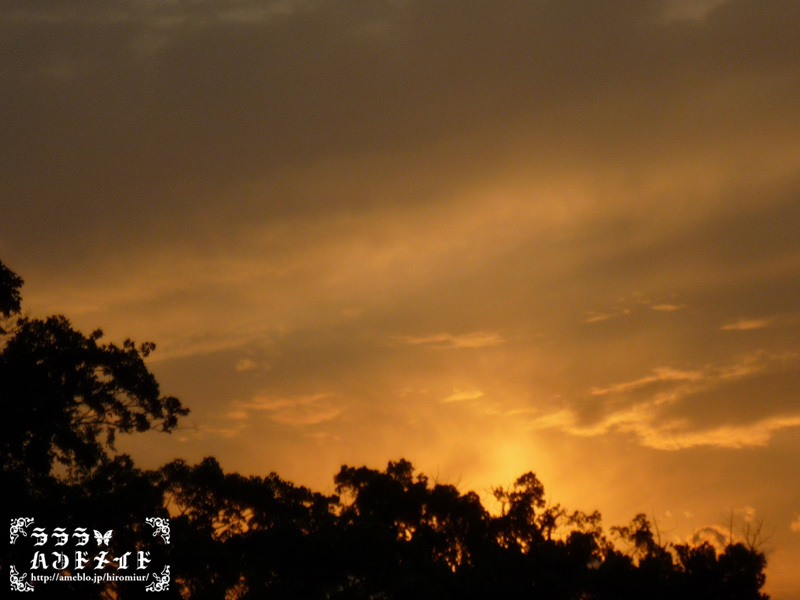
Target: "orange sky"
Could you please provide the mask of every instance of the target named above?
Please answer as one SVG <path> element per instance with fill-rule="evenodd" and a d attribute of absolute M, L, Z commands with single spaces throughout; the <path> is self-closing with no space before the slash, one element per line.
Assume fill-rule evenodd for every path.
<path fill-rule="evenodd" d="M 606 526 L 625 522 L 641 510 L 655 517 L 667 540 L 685 540 L 703 527 L 765 522 L 769 593 L 777 600 L 800 599 L 800 384 L 800 2 L 758 0 L 532 1 L 396 1 L 226 0 L 45 3 L 20 0 L 0 6 L 0 97 L 4 144 L 0 144 L 1 260 L 25 278 L 24 305 L 33 314 L 66 313 L 80 329 L 104 328 L 109 339 L 154 340 L 159 346 L 150 363 L 166 393 L 177 395 L 194 411 L 178 433 L 120 441 L 143 466 L 215 454 L 226 469 L 280 476 L 327 492 L 341 463 L 378 467 L 404 456 L 435 479 L 483 492 L 528 470 L 536 470 L 553 502 L 604 513 Z"/>

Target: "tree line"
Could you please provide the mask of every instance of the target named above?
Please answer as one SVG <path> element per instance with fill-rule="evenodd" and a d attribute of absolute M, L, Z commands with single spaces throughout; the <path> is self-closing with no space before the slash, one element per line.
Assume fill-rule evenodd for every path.
<path fill-rule="evenodd" d="M 24 515 L 68 529 L 85 526 L 114 529 L 111 550 L 151 545 L 153 530 L 143 525 L 148 517 L 169 518 L 171 541 L 162 551 L 171 570 L 169 587 L 160 597 L 196 599 L 461 599 L 624 600 L 629 599 L 768 600 L 764 592 L 766 558 L 756 545 L 732 540 L 721 550 L 707 543 L 664 543 L 650 519 L 638 513 L 629 524 L 604 530 L 599 512 L 572 511 L 547 503 L 543 484 L 532 471 L 522 475 L 509 486 L 492 489 L 500 510 L 488 511 L 477 493 L 432 481 L 405 459 L 389 462 L 384 470 L 344 465 L 334 477 L 335 494 L 326 495 L 285 480 L 274 473 L 261 477 L 225 472 L 213 456 L 193 465 L 177 458 L 156 470 L 139 469 L 130 457 L 115 451 L 116 435 L 153 430 L 171 432 L 189 411 L 176 397 L 164 396 L 144 361 L 156 346 L 127 340 L 121 345 L 105 342 L 99 329 L 85 336 L 63 316 L 32 318 L 21 313 L 21 278 L 0 261 L 0 477 L 6 521 Z M 81 598 L 146 598 L 139 584 L 110 582 L 102 585 L 63 582 L 34 585 L 34 597 Z M 0 566 L 7 573 L 14 559 L 9 551 Z"/>

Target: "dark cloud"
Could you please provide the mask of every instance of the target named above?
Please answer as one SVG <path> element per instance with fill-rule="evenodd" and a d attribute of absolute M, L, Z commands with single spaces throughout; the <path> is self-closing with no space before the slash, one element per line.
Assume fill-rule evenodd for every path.
<path fill-rule="evenodd" d="M 738 126 L 723 120 L 752 112 L 772 101 L 775 117 L 796 108 L 797 8 L 793 3 L 726 2 L 701 21 L 664 23 L 658 19 L 660 3 L 652 2 L 512 2 L 501 9 L 484 3 L 422 2 L 331 3 L 327 2 L 71 3 L 69 8 L 26 1 L 5 6 L 0 18 L 3 35 L 3 111 L 8 115 L 7 144 L 2 145 L 3 194 L 13 211 L 3 236 L 19 244 L 20 225 L 36 211 L 39 234 L 49 246 L 63 239 L 77 253 L 89 231 L 108 232 L 133 227 L 149 237 L 182 234 L 175 220 L 197 224 L 197 216 L 254 179 L 268 184 L 260 199 L 236 199 L 236 210 L 221 212 L 227 223 L 243 218 L 273 219 L 289 213 L 369 205 L 386 199 L 382 193 L 304 195 L 269 185 L 288 171 L 330 157 L 357 157 L 372 153 L 394 153 L 407 173 L 411 156 L 440 139 L 475 132 L 484 147 L 453 163 L 439 162 L 442 179 L 473 179 L 480 165 L 522 150 L 534 160 L 590 160 L 637 148 L 673 152 L 670 130 L 685 138 L 692 121 L 681 122 L 674 109 L 691 102 L 702 114 L 715 109 L 703 97 L 729 80 L 766 79 L 778 94 L 760 99 L 745 90 L 737 114 L 724 105 L 716 123 L 698 125 L 719 135 Z M 528 142 L 504 138 L 514 120 L 521 119 Z"/>
<path fill-rule="evenodd" d="M 794 419 L 800 424 L 800 408 L 798 404 L 800 397 L 800 359 L 796 356 L 773 361 L 739 377 L 733 377 L 710 388 L 691 391 L 677 401 L 660 412 L 659 419 L 670 420 L 683 417 L 691 429 L 700 430 L 723 426 L 743 426 L 772 417 Z"/>

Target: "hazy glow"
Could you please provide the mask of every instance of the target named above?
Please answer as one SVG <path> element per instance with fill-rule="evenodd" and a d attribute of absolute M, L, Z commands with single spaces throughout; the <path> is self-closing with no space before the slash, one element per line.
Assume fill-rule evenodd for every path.
<path fill-rule="evenodd" d="M 130 337 L 159 343 L 151 363 L 166 392 L 179 396 L 194 411 L 178 434 L 120 441 L 146 467 L 180 456 L 192 461 L 214 453 L 226 469 L 281 476 L 328 491 L 341 463 L 378 467 L 404 456 L 431 476 L 485 493 L 528 470 L 536 471 L 555 503 L 603 512 L 607 526 L 652 509 L 676 539 L 721 539 L 733 509 L 740 525 L 761 517 L 770 530 L 768 590 L 775 600 L 798 600 L 800 481 L 800 302 L 800 3 L 747 0 L 558 1 L 462 2 L 452 7 L 419 1 L 356 3 L 252 0 L 173 3 L 125 0 L 104 6 L 78 0 L 76 7 L 21 0 L 0 7 L 0 60 L 5 143 L 0 147 L 1 259 L 25 278 L 24 307 L 33 314 L 65 313 L 83 330 L 101 326 L 115 342 Z"/>

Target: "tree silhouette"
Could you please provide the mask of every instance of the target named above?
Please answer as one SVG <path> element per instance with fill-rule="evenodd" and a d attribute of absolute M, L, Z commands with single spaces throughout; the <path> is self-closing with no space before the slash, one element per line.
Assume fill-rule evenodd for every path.
<path fill-rule="evenodd" d="M 102 332 L 98 329 L 87 336 L 73 328 L 67 318 L 59 315 L 38 319 L 20 316 L 22 279 L 0 262 L 0 311 L 6 321 L 0 335 L 0 404 L 4 413 L 0 423 L 0 489 L 4 490 L 3 517 L 7 524 L 12 517 L 33 516 L 40 524 L 57 515 L 55 525 L 67 528 L 93 523 L 97 527 L 118 528 L 120 524 L 142 523 L 145 516 L 168 516 L 154 474 L 136 470 L 130 457 L 114 454 L 115 435 L 157 428 L 168 433 L 188 411 L 175 397 L 160 395 L 158 383 L 143 361 L 156 347 L 149 342 L 139 345 L 127 339 L 121 346 L 101 342 Z M 61 597 L 74 593 L 86 598 L 99 597 L 113 589 L 115 597 L 127 597 L 114 583 L 104 588 L 65 584 L 37 590 L 38 595 Z M 0 566 L 5 569 L 8 558 L 1 559 Z"/>
<path fill-rule="evenodd" d="M 121 346 L 99 343 L 103 332 L 97 330 L 86 336 L 73 328 L 64 316 L 52 316 L 43 320 L 20 318 L 0 354 L 0 377 L 3 382 L 0 395 L 8 417 L 0 421 L 1 446 L 0 457 L 5 465 L 15 469 L 25 469 L 30 477 L 49 475 L 57 463 L 76 471 L 92 469 L 106 460 L 118 433 L 142 432 L 155 426 L 164 431 L 170 431 L 176 426 L 178 417 L 188 412 L 175 397 L 160 397 L 158 384 L 143 362 L 155 347 L 147 342 L 137 346 L 129 339 Z"/>
<path fill-rule="evenodd" d="M 130 456 L 114 454 L 115 435 L 153 429 L 169 432 L 188 411 L 175 397 L 164 396 L 144 362 L 155 346 L 126 340 L 121 346 L 103 342 L 100 330 L 84 336 L 63 316 L 34 319 L 20 316 L 22 279 L 0 262 L 0 310 L 5 326 L 0 333 L 0 402 L 6 414 L 0 422 L 0 487 L 5 493 L 5 518 L 31 514 L 44 519 L 56 512 L 60 527 L 84 525 L 117 530 L 111 550 L 143 546 L 152 533 L 141 526 L 147 516 L 170 517 L 173 543 L 163 551 L 172 571 L 171 589 L 161 597 L 194 599 L 383 599 L 460 599 L 613 600 L 663 599 L 764 600 L 765 558 L 751 539 L 730 543 L 720 552 L 709 544 L 664 544 L 647 515 L 637 514 L 628 525 L 612 527 L 606 536 L 599 512 L 585 513 L 547 504 L 544 485 L 533 472 L 524 473 L 508 487 L 493 488 L 500 514 L 490 514 L 477 494 L 430 481 L 407 460 L 390 461 L 384 471 L 344 465 L 334 477 L 337 495 L 324 495 L 281 479 L 275 472 L 263 477 L 226 473 L 212 456 L 193 466 L 177 458 L 155 471 L 138 470 Z M 37 597 L 142 598 L 142 587 L 111 583 L 101 586 L 62 583 L 36 588 Z M 11 563 L 4 557 L 0 564 L 2 571 Z"/>
<path fill-rule="evenodd" d="M 23 280 L 0 261 L 0 315 L 7 318 L 20 311 L 21 301 L 20 289 L 23 284 Z"/>

